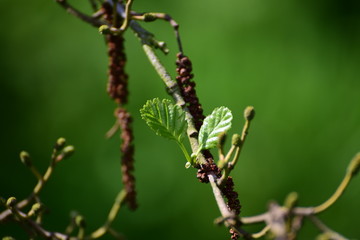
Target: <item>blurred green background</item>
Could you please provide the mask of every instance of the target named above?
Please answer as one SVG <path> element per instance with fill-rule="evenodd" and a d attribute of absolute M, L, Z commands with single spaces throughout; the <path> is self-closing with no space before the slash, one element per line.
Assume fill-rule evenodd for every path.
<path fill-rule="evenodd" d="M 318 205 L 331 195 L 343 176 L 348 163 L 360 148 L 360 2 L 356 0 L 240 0 L 214 1 L 198 0 L 168 1 L 146 1 L 136 0 L 133 6 L 136 11 L 153 11 L 169 13 L 179 22 L 185 53 L 192 58 L 199 97 L 207 115 L 215 107 L 224 105 L 231 109 L 235 117 L 231 133 L 240 132 L 243 124 L 242 113 L 247 104 L 255 106 L 256 115 L 239 163 L 233 174 L 242 205 L 242 216 L 265 212 L 267 203 L 271 199 L 281 202 L 290 191 L 298 191 L 302 206 Z M 17 154 L 22 150 L 28 150 L 39 170 L 44 171 L 48 165 L 53 144 L 58 137 L 64 137 L 76 147 L 76 153 L 70 160 L 60 163 L 41 196 L 51 212 L 45 218 L 45 225 L 49 230 L 63 231 L 68 222 L 70 211 L 76 209 L 86 217 L 89 232 L 103 223 L 121 185 L 118 136 L 106 141 L 104 134 L 114 123 L 113 112 L 115 105 L 106 94 L 107 68 L 107 57 L 103 38 L 96 29 L 69 15 L 53 1 L 17 1 L 3 0 L 0 10 L 1 22 L 0 86 L 1 134 L 0 196 L 7 197 L 14 196 L 21 199 L 28 195 L 37 181 L 20 162 Z M 200 184 L 195 177 L 196 170 L 184 168 L 185 160 L 176 144 L 154 135 L 140 118 L 139 110 L 147 100 L 156 97 L 167 98 L 163 84 L 148 62 L 137 40 L 129 30 L 126 34 L 130 96 L 128 107 L 134 118 L 136 153 L 136 172 L 139 208 L 136 212 L 123 209 L 113 226 L 131 239 L 228 239 L 229 235 L 224 227 L 213 227 L 213 219 L 220 215 L 209 185 Z M 341 199 L 320 217 L 328 226 L 350 238 L 360 238 L 358 223 L 360 200 L 360 180 L 358 176 L 352 183 Z M 142 24 L 156 34 L 156 38 L 167 41 L 172 51 L 163 61 L 173 75 L 176 50 L 172 29 L 164 22 Z M 0 236 L 11 235 L 20 239 L 25 239 L 22 229 L 16 224 L 0 225 Z M 298 239 L 313 239 L 319 232 L 307 221 Z M 87 1 L 73 1 L 74 5 L 90 13 Z M 259 230 L 261 226 L 248 228 L 253 231 Z"/>

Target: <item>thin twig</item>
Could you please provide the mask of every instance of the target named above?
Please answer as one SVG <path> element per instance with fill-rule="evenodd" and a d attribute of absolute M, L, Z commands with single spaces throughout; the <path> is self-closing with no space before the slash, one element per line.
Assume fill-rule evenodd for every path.
<path fill-rule="evenodd" d="M 319 213 L 325 210 L 330 207 L 330 206 L 336 202 L 346 189 L 352 177 L 350 174 L 346 174 L 344 178 L 332 196 L 326 201 L 320 205 L 316 207 L 314 207 L 314 213 L 318 214 Z"/>
<path fill-rule="evenodd" d="M 339 240 L 347 240 L 347 238 L 334 231 L 328 227 L 318 218 L 313 215 L 309 215 L 311 216 L 308 216 L 310 220 L 314 223 L 315 226 L 323 232 L 330 235 L 331 237 L 328 239 Z"/>
<path fill-rule="evenodd" d="M 123 190 L 118 193 L 118 194 L 113 205 L 103 226 L 99 228 L 90 235 L 91 238 L 98 238 L 102 236 L 107 232 L 108 232 L 112 224 L 116 217 L 117 216 L 122 204 L 125 200 L 127 195 L 125 190 Z"/>
<path fill-rule="evenodd" d="M 147 22 L 156 20 L 157 19 L 165 20 L 165 21 L 169 22 L 172 27 L 173 27 L 179 50 L 179 52 L 183 53 L 183 49 L 180 36 L 179 29 L 179 25 L 169 14 L 163 13 L 154 13 L 150 12 L 152 13 L 147 13 L 143 14 L 133 13 L 132 15 L 132 19 L 136 20 L 147 21 Z"/>
<path fill-rule="evenodd" d="M 56 2 L 62 6 L 67 12 L 76 17 L 96 27 L 101 27 L 99 26 L 106 24 L 103 22 L 96 18 L 94 18 L 83 13 L 79 11 L 73 7 L 65 0 L 56 0 Z"/>
<path fill-rule="evenodd" d="M 255 239 L 262 237 L 272 228 L 268 225 L 266 225 L 260 232 L 252 234 L 251 237 Z"/>

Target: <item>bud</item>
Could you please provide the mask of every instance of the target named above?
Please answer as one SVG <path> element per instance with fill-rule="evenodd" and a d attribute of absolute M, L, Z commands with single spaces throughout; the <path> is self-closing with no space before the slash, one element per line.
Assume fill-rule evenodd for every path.
<path fill-rule="evenodd" d="M 237 146 L 237 147 L 240 146 L 241 142 L 241 136 L 238 134 L 234 134 L 232 137 L 232 145 Z"/>
<path fill-rule="evenodd" d="M 329 240 L 333 239 L 331 236 L 331 234 L 327 232 L 319 234 L 316 238 L 316 240 Z"/>
<path fill-rule="evenodd" d="M 222 147 L 225 143 L 226 139 L 226 135 L 227 136 L 225 132 L 223 132 L 219 134 L 218 139 L 218 146 L 216 147 L 221 148 L 222 148 Z"/>
<path fill-rule="evenodd" d="M 64 147 L 66 143 L 66 139 L 64 138 L 59 138 L 56 142 L 55 146 L 53 147 L 57 150 L 60 150 Z"/>
<path fill-rule="evenodd" d="M 101 25 L 99 28 L 99 33 L 102 34 L 110 34 L 111 32 L 109 26 L 105 25 Z"/>
<path fill-rule="evenodd" d="M 9 200 L 6 201 L 6 205 L 9 207 L 11 207 L 16 206 L 14 205 L 18 202 L 17 201 L 15 197 L 11 197 L 7 199 Z"/>
<path fill-rule="evenodd" d="M 248 106 L 244 111 L 244 117 L 247 121 L 251 121 L 254 117 L 255 115 L 255 111 L 253 106 Z"/>
<path fill-rule="evenodd" d="M 296 192 L 292 192 L 288 194 L 285 200 L 284 205 L 286 208 L 291 209 L 296 206 L 298 199 L 298 193 Z"/>
<path fill-rule="evenodd" d="M 73 154 L 75 150 L 74 146 L 70 145 L 68 146 L 66 146 L 63 151 L 64 157 L 69 157 Z"/>
<path fill-rule="evenodd" d="M 358 153 L 357 153 L 351 161 L 349 165 L 347 170 L 350 175 L 351 173 L 351 176 L 355 176 L 358 173 L 360 169 L 360 152 Z"/>
<path fill-rule="evenodd" d="M 10 236 L 6 236 L 1 239 L 3 240 L 14 240 L 16 239 Z"/>
<path fill-rule="evenodd" d="M 157 19 L 155 15 L 151 13 L 146 13 L 142 16 L 144 17 L 144 21 L 147 22 L 151 22 L 156 20 Z"/>
<path fill-rule="evenodd" d="M 78 227 L 83 228 L 87 227 L 86 226 L 85 219 L 82 217 L 84 216 L 78 215 L 75 217 L 75 223 Z"/>
<path fill-rule="evenodd" d="M 69 157 L 73 154 L 75 150 L 74 146 L 70 145 L 68 146 L 66 146 L 62 151 L 56 158 L 56 162 L 60 162 L 62 160 Z"/>
<path fill-rule="evenodd" d="M 42 205 L 40 203 L 37 203 L 33 204 L 31 209 L 28 214 L 29 217 L 33 216 L 39 213 L 42 209 Z"/>
<path fill-rule="evenodd" d="M 28 167 L 31 167 L 32 163 L 31 164 L 31 159 L 29 153 L 25 151 L 21 151 L 23 152 L 20 152 L 20 159 L 23 164 Z"/>

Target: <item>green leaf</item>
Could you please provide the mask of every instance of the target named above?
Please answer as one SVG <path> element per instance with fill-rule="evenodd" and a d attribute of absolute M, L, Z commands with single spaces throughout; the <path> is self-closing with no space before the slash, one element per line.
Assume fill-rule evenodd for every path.
<path fill-rule="evenodd" d="M 215 109 L 210 115 L 205 118 L 202 126 L 200 129 L 198 138 L 201 150 L 208 149 L 212 148 L 216 146 L 219 139 L 219 135 L 224 132 L 231 128 L 231 122 L 233 117 L 231 112 L 228 108 L 224 107 L 220 107 Z"/>
<path fill-rule="evenodd" d="M 170 100 L 164 99 L 161 101 L 157 98 L 152 100 L 148 100 L 141 110 L 140 109 L 141 116 L 146 122 L 149 127 L 156 132 L 157 135 L 180 142 L 184 136 L 185 130 L 187 127 L 187 123 L 185 119 L 185 113 L 179 105 L 172 104 Z"/>

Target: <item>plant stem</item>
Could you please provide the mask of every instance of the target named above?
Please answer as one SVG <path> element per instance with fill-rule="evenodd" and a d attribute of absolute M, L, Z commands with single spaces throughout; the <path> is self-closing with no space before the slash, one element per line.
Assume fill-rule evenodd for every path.
<path fill-rule="evenodd" d="M 131 6 L 133 2 L 133 0 L 127 0 L 127 2 L 125 8 L 125 15 L 123 23 L 120 28 L 121 31 L 125 31 L 127 28 L 129 24 L 130 12 Z"/>
<path fill-rule="evenodd" d="M 344 178 L 332 196 L 327 200 L 323 203 L 316 207 L 314 207 L 314 213 L 317 214 L 327 209 L 328 208 L 338 200 L 338 199 L 343 193 L 349 184 L 352 177 L 350 174 L 346 174 Z"/>
<path fill-rule="evenodd" d="M 118 194 L 112 207 L 108 215 L 108 217 L 103 226 L 99 228 L 90 235 L 90 238 L 95 239 L 100 237 L 104 235 L 110 229 L 111 225 L 116 217 L 120 209 L 122 204 L 126 199 L 127 193 L 126 195 L 126 190 L 121 190 Z"/>
<path fill-rule="evenodd" d="M 320 229 L 324 233 L 329 235 L 329 239 L 343 240 L 347 240 L 348 239 L 338 233 L 334 231 L 328 227 L 321 221 L 316 217 L 312 215 L 308 218 L 313 222 L 316 227 Z"/>
<path fill-rule="evenodd" d="M 186 149 L 186 148 L 182 142 L 178 141 L 176 141 L 184 154 L 186 158 L 187 162 L 188 162 L 192 165 L 194 164 L 193 161 L 188 152 Z"/>

